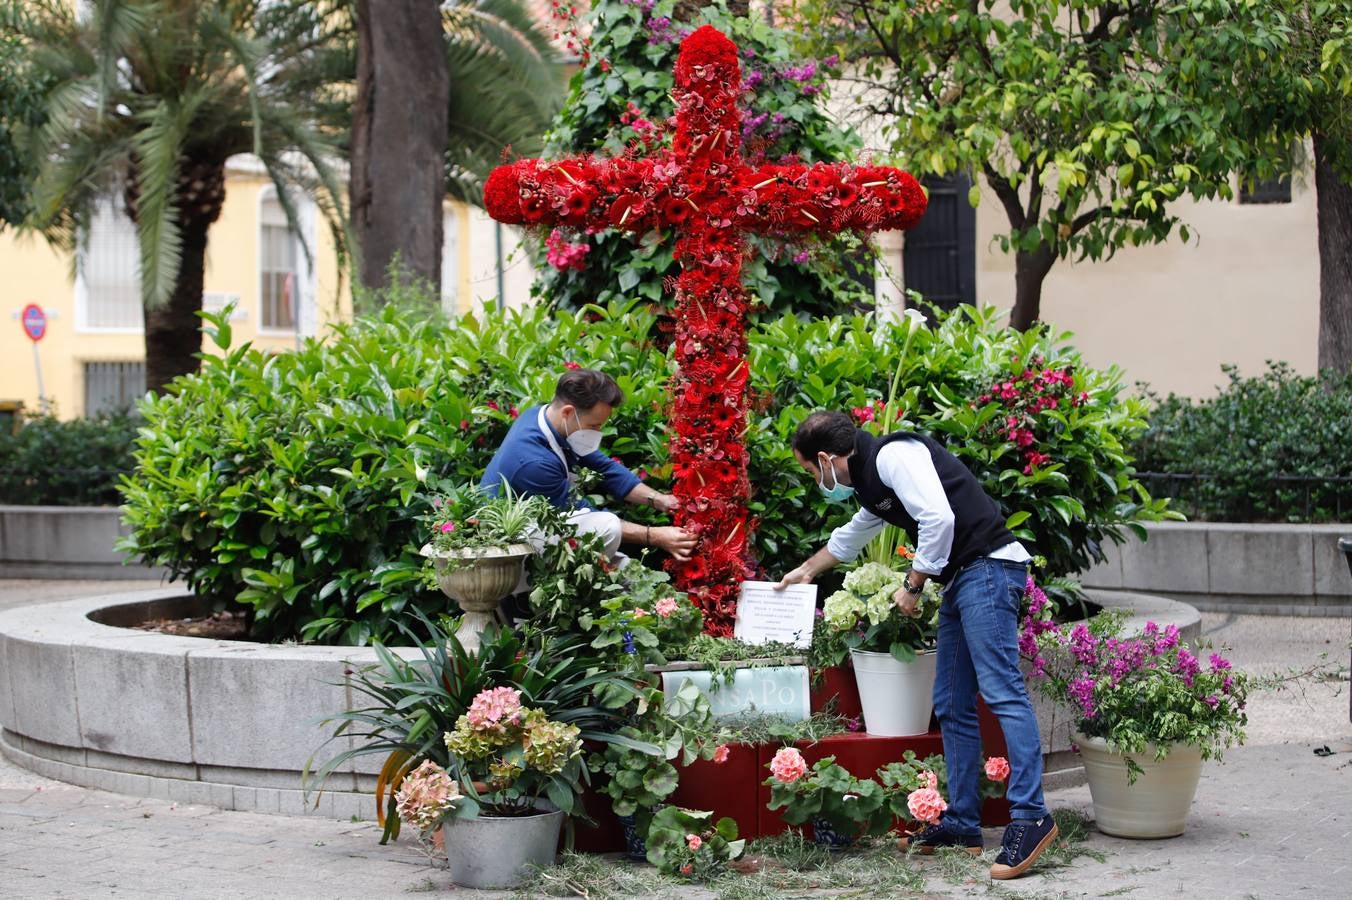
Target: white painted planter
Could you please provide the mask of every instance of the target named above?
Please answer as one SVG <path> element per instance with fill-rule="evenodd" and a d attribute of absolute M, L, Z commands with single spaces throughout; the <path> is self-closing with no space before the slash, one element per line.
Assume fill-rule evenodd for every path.
<path fill-rule="evenodd" d="M 864 722 L 867 733 L 878 736 L 910 736 L 928 733 L 933 706 L 933 691 L 936 674 L 937 654 L 933 651 L 920 652 L 913 663 L 900 663 L 890 653 L 850 650 L 861 702 Z"/>
<path fill-rule="evenodd" d="M 490 889 L 514 887 L 531 876 L 534 868 L 554 865 L 564 816 L 562 811 L 556 810 L 523 817 L 478 817 L 466 819 L 448 819 L 443 826 L 443 836 L 452 882 L 463 887 Z"/>
<path fill-rule="evenodd" d="M 1163 760 L 1156 760 L 1153 747 L 1133 758 L 1144 771 L 1130 784 L 1124 755 L 1114 751 L 1106 741 L 1076 733 L 1074 739 L 1079 748 L 1091 794 L 1097 827 L 1103 833 L 1120 837 L 1149 839 L 1174 837 L 1182 834 L 1199 781 L 1202 763 L 1201 753 L 1197 748 L 1175 744 Z"/>

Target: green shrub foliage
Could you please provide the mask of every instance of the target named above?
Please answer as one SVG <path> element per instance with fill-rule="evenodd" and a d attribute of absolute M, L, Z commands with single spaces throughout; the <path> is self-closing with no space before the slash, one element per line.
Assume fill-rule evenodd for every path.
<path fill-rule="evenodd" d="M 547 141 L 546 155 L 553 158 L 580 153 L 624 154 L 631 145 L 639 149 L 674 115 L 673 72 L 682 36 L 707 21 L 727 34 L 740 46 L 745 93 L 743 152 L 749 163 L 776 162 L 791 156 L 805 163 L 853 158 L 860 149 L 859 137 L 837 125 L 825 110 L 827 65 L 790 56 L 793 36 L 756 18 L 733 18 L 720 3 L 703 8 L 698 19 L 685 24 L 674 20 L 675 0 L 597 0 L 590 11 L 592 57 L 572 79 L 569 96 Z M 873 258 L 857 238 L 842 236 L 824 244 L 790 246 L 781 241 L 752 238 L 756 251 L 742 269 L 748 292 L 775 313 L 828 314 L 873 300 L 869 281 L 855 276 L 872 272 Z M 656 302 L 663 297 L 663 280 L 680 272 L 672 257 L 675 234 L 649 234 L 639 241 L 627 234 L 611 231 L 574 237 L 589 245 L 584 266 L 559 270 L 548 264 L 543 246 L 537 247 L 535 294 L 568 307 L 642 297 Z"/>
<path fill-rule="evenodd" d="M 1244 379 L 1234 366 L 1222 367 L 1229 381 L 1213 398 L 1197 401 L 1171 394 L 1157 403 L 1149 417 L 1149 429 L 1133 447 L 1140 471 L 1188 476 L 1161 480 L 1151 488 L 1156 493 L 1171 492 L 1187 514 L 1214 521 L 1347 521 L 1352 514 L 1352 374 L 1320 378 L 1298 375 L 1286 363 L 1270 363 L 1265 374 Z"/>
<path fill-rule="evenodd" d="M 120 500 L 117 488 L 119 478 L 133 469 L 132 450 L 139 422 L 124 414 L 86 419 L 60 420 L 50 415 L 29 418 L 18 433 L 0 432 L 0 503 L 34 505 L 116 505 Z"/>
<path fill-rule="evenodd" d="M 664 426 L 670 358 L 656 346 L 657 318 L 642 301 L 570 312 L 530 308 L 444 322 L 410 319 L 393 309 L 336 329 L 331 340 L 276 357 L 245 346 L 204 360 L 202 371 L 142 408 L 149 424 L 138 443 L 136 473 L 123 482 L 132 534 L 127 546 L 184 577 L 197 591 L 254 605 L 260 635 L 353 642 L 392 637 L 393 622 L 411 603 L 433 615 L 449 602 L 428 593 L 417 575 L 427 492 L 441 480 L 476 481 L 518 410 L 548 398 L 567 361 L 613 374 L 628 398 L 613 417 L 604 448 L 661 487 L 668 483 Z M 982 478 L 1020 536 L 1048 559 L 1048 575 L 1072 572 L 1089 565 L 1101 542 L 1125 527 L 1166 515 L 1163 505 L 1138 496 L 1125 446 L 1145 428 L 1142 402 L 1120 397 L 1118 373 L 1088 370 L 1061 338 L 1000 328 L 995 310 L 966 309 L 916 330 L 900 368 L 906 424 L 941 438 Z M 904 344 L 905 327 L 857 315 L 804 322 L 787 315 L 751 331 L 752 413 L 748 435 L 757 549 L 769 573 L 780 573 L 817 548 L 851 510 L 826 503 L 792 458 L 787 439 L 800 420 L 816 407 L 860 408 L 885 397 Z M 1008 403 L 985 398 L 992 385 L 1015 381 L 1040 355 L 1042 366 L 1066 371 L 1083 403 L 1041 411 L 1025 423 L 1049 461 L 1024 473 L 1028 449 L 1005 437 Z M 630 506 L 625 515 L 643 522 L 653 512 Z M 207 331 L 228 344 L 219 321 Z"/>

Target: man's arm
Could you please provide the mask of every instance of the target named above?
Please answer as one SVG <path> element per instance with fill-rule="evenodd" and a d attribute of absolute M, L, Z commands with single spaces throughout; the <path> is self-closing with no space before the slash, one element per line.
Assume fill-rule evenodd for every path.
<path fill-rule="evenodd" d="M 678 506 L 678 502 L 673 495 L 660 492 L 641 482 L 622 498 L 629 504 L 648 506 L 664 513 L 670 513 Z"/>
<path fill-rule="evenodd" d="M 810 584 L 817 576 L 841 562 L 853 560 L 882 529 L 885 524 L 884 520 L 861 508 L 848 522 L 834 530 L 826 546 L 784 577 L 777 587 L 781 589 L 790 584 Z"/>
<path fill-rule="evenodd" d="M 579 464 L 599 473 L 602 477 L 602 486 L 604 491 L 615 498 L 626 499 L 641 483 L 640 479 L 628 468 L 598 450 L 577 459 Z"/>
<path fill-rule="evenodd" d="M 913 614 L 926 581 L 942 572 L 948 561 L 954 534 L 954 516 L 928 448 L 918 441 L 900 440 L 886 445 L 878 454 L 876 462 L 879 479 L 896 493 L 917 525 L 916 551 L 906 584 L 915 590 L 899 589 L 894 595 L 894 600 L 905 614 Z"/>

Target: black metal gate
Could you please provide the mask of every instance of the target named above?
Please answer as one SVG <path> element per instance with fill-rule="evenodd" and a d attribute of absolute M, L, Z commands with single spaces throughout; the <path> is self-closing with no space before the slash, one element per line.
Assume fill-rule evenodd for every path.
<path fill-rule="evenodd" d="M 975 259 L 976 253 L 976 215 L 967 198 L 971 183 L 967 177 L 959 175 L 942 178 L 928 177 L 922 180 L 929 193 L 928 210 L 917 226 L 906 233 L 903 256 L 904 287 L 918 292 L 929 301 L 944 309 L 951 309 L 962 303 L 974 303 L 976 299 Z"/>

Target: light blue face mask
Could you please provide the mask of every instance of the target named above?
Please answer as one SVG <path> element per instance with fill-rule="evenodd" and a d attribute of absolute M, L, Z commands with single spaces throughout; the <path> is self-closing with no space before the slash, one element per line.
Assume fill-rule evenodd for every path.
<path fill-rule="evenodd" d="M 839 483 L 832 465 L 823 465 L 819 464 L 821 471 L 821 476 L 817 483 L 820 491 L 830 502 L 841 503 L 847 501 L 855 494 L 855 487 Z M 824 483 L 824 477 L 827 470 L 832 473 L 833 486 L 828 488 Z M 828 455 L 828 462 L 835 459 L 835 455 Z"/>

